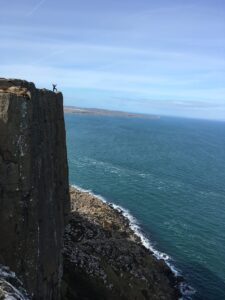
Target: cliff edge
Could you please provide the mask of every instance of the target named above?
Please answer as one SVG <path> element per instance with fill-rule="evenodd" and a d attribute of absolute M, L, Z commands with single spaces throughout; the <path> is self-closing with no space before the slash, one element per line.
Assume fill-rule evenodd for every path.
<path fill-rule="evenodd" d="M 54 93 L 48 90 L 36 89 L 35 84 L 20 80 L 0 78 L 0 85 L 0 265 L 6 265 L 17 274 L 33 299 L 44 300 L 57 300 L 60 296 L 60 280 L 62 273 L 62 264 L 61 251 L 63 244 L 64 225 L 70 209 L 68 182 L 68 174 L 63 107 L 63 98 L 61 93 Z"/>

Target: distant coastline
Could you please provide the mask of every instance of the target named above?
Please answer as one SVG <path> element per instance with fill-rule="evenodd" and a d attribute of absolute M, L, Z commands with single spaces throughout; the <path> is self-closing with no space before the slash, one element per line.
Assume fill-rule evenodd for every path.
<path fill-rule="evenodd" d="M 133 113 L 121 111 L 116 111 L 103 109 L 91 108 L 87 108 L 68 106 L 64 106 L 64 111 L 65 113 L 84 114 L 94 115 L 109 116 L 119 116 L 123 117 L 140 118 L 155 120 L 160 119 L 160 116 L 156 115 L 146 114 L 137 113 Z"/>

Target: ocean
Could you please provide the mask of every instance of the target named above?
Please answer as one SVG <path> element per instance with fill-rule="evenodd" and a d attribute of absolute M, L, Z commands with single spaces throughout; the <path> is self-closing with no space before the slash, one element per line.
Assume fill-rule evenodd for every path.
<path fill-rule="evenodd" d="M 183 275 L 186 281 L 196 292 L 192 295 L 186 296 L 186 299 L 201 300 L 225 300 L 225 122 L 199 120 L 163 117 L 155 120 L 138 118 L 73 114 L 67 113 L 65 117 L 67 134 L 67 144 L 70 179 L 70 183 L 102 197 L 108 201 L 124 208 L 129 216 L 133 216 L 134 223 L 138 221 L 138 230 L 146 237 L 148 242 L 157 254 L 165 258 L 170 266 Z"/>

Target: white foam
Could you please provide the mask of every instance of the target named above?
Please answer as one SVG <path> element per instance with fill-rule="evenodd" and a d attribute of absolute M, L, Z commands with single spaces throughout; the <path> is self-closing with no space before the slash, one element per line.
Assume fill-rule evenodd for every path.
<path fill-rule="evenodd" d="M 136 218 L 126 209 L 121 206 L 115 204 L 108 201 L 103 197 L 101 195 L 95 194 L 90 190 L 87 190 L 80 187 L 76 185 L 71 186 L 82 192 L 87 193 L 99 199 L 104 203 L 108 204 L 123 215 L 129 222 L 129 226 L 140 239 L 143 246 L 144 246 L 153 253 L 154 256 L 159 260 L 164 260 L 167 265 L 171 270 L 173 273 L 175 277 L 181 276 L 181 272 L 171 263 L 171 257 L 165 253 L 162 252 L 158 250 L 153 246 L 151 242 L 145 235 L 142 231 L 138 222 Z M 183 296 L 183 297 L 178 300 L 192 299 L 189 297 L 197 292 L 191 287 L 191 286 L 184 282 L 181 282 L 179 287 L 180 291 Z"/>
<path fill-rule="evenodd" d="M 5 291 L 5 300 L 14 300 L 18 299 L 19 300 L 29 300 L 28 296 L 26 293 L 26 292 L 22 287 L 22 283 L 16 276 L 14 272 L 10 271 L 10 270 L 8 267 L 0 265 L 0 283 L 4 283 L 5 288 L 6 286 L 4 293 Z M 19 285 L 21 290 L 18 289 L 7 280 L 12 279 L 16 280 Z M 24 294 L 22 293 L 23 291 L 24 293 Z"/>

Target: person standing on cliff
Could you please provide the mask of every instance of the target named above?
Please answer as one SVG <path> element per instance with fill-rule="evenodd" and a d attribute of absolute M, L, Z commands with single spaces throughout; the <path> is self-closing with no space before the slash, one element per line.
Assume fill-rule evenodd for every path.
<path fill-rule="evenodd" d="M 57 87 L 56 89 L 57 84 L 52 84 L 53 88 L 53 92 L 57 92 Z"/>

